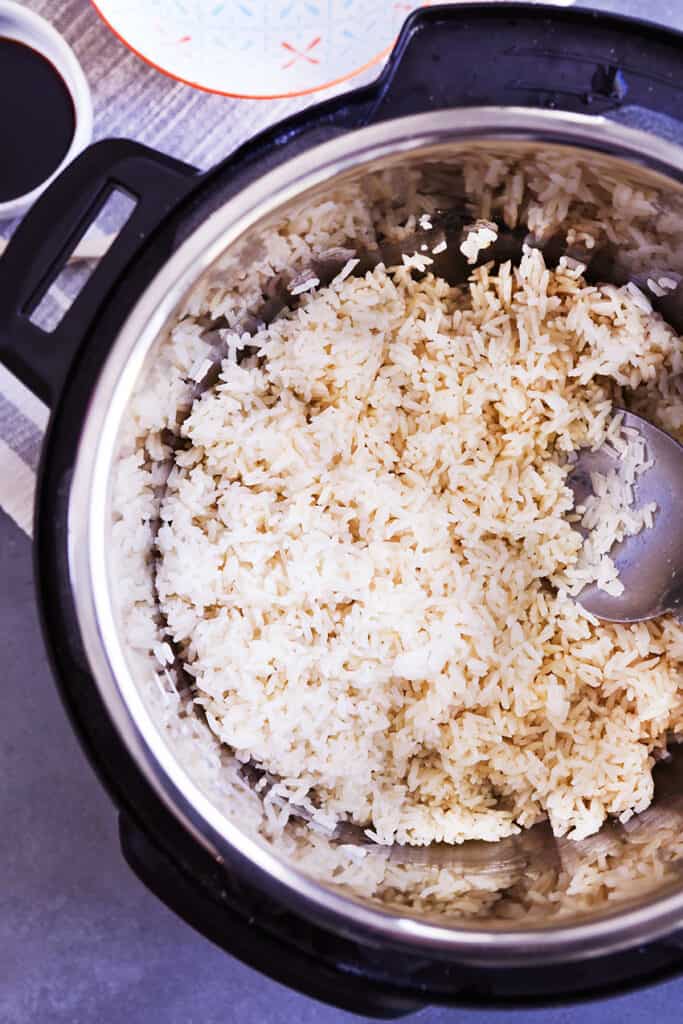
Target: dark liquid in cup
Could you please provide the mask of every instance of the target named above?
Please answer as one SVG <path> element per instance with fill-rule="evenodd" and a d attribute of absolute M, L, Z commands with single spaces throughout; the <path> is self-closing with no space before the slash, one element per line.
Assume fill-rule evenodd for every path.
<path fill-rule="evenodd" d="M 76 123 L 74 105 L 69 91 L 59 72 L 44 56 L 23 43 L 0 36 L 0 130 L 2 137 L 0 144 L 0 202 L 5 202 L 29 192 L 46 180 L 62 161 L 73 139 Z"/>

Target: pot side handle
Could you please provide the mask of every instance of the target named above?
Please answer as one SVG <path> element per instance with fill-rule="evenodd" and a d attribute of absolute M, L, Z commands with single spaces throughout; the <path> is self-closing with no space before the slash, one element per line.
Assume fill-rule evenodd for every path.
<path fill-rule="evenodd" d="M 18 226 L 0 262 L 0 361 L 49 406 L 54 402 L 71 363 L 102 302 L 124 268 L 159 223 L 191 189 L 200 178 L 196 169 L 131 140 L 115 139 L 95 143 L 78 156 L 35 203 Z M 30 317 L 112 192 L 117 189 L 128 195 L 137 205 L 55 329 L 47 332 L 32 322 Z"/>
<path fill-rule="evenodd" d="M 683 81 L 680 68 L 683 55 L 683 35 L 672 29 L 606 12 L 529 3 L 507 2 L 503 4 L 446 4 L 416 11 L 406 20 L 388 63 L 374 87 L 375 97 L 364 117 L 366 124 L 406 115 L 463 106 L 514 106 L 552 109 L 606 116 L 626 105 L 637 106 L 677 120 L 683 108 Z"/>

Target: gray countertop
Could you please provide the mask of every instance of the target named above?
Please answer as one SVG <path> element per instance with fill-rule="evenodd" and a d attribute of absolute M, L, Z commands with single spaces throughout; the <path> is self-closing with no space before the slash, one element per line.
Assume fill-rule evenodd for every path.
<path fill-rule="evenodd" d="M 166 910 L 133 876 L 120 857 L 115 811 L 80 750 L 59 701 L 41 641 L 32 585 L 30 540 L 4 513 L 0 513 L 0 612 L 5 653 L 4 696 L 0 721 L 0 804 L 3 827 L 0 836 L 0 1024 L 184 1024 L 326 1022 L 360 1019 L 321 1005 L 273 983 L 218 950 Z M 409 1019 L 431 1024 L 456 1020 L 468 1024 L 494 1019 L 510 1024 L 537 1021 L 547 1024 L 632 1024 L 654 1020 L 667 1024 L 682 1020 L 683 979 L 606 1002 L 574 1008 L 501 1013 L 428 1009 Z M 683 28 L 683 0 L 622 1 L 596 0 L 592 6 L 645 16 Z M 45 0 L 36 0 L 30 5 L 50 10 Z"/>

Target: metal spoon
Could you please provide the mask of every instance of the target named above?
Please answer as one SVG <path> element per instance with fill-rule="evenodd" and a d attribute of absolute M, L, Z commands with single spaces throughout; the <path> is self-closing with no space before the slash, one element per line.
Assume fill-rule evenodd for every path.
<path fill-rule="evenodd" d="M 644 439 L 652 465 L 641 473 L 634 484 L 634 508 L 653 502 L 657 505 L 652 528 L 646 528 L 616 544 L 610 552 L 624 587 L 623 593 L 617 596 L 610 595 L 593 584 L 586 586 L 576 599 L 590 613 L 606 621 L 627 623 L 650 619 L 668 612 L 683 613 L 683 446 L 666 433 L 634 413 L 626 412 L 623 416 L 623 426 L 637 430 Z M 567 481 L 574 494 L 576 506 L 580 505 L 592 491 L 591 473 L 605 474 L 618 469 L 618 457 L 612 449 L 604 446 L 595 451 L 582 450 Z"/>

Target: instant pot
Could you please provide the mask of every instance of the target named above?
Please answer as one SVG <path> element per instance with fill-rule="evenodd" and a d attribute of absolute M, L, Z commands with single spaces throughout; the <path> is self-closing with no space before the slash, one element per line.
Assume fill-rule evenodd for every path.
<path fill-rule="evenodd" d="M 35 575 L 44 633 L 62 698 L 87 754 L 118 807 L 122 853 L 144 884 L 193 927 L 232 954 L 284 984 L 348 1010 L 389 1019 L 431 1004 L 516 1006 L 594 997 L 669 976 L 683 967 L 683 883 L 676 858 L 665 856 L 681 829 L 683 782 L 677 754 L 656 767 L 654 806 L 626 826 L 612 822 L 586 844 L 554 841 L 543 823 L 503 843 L 388 850 L 294 820 L 293 833 L 277 843 L 259 824 L 261 782 L 214 745 L 196 757 L 198 735 L 209 730 L 185 711 L 177 693 L 153 691 L 151 662 L 126 639 L 116 528 L 116 468 L 129 448 L 132 413 L 163 374 L 171 343 L 168 330 L 195 289 L 221 275 L 248 273 L 249 261 L 291 208 L 321 201 L 332 188 L 354 187 L 372 209 L 376 177 L 395 182 L 398 196 L 408 181 L 477 210 L 478 186 L 459 170 L 474 154 L 486 168 L 587 168 L 608 196 L 622 187 L 656 196 L 657 241 L 624 242 L 618 232 L 587 259 L 592 275 L 622 282 L 647 271 L 644 255 L 680 282 L 683 264 L 683 128 L 677 119 L 683 98 L 683 38 L 672 31 L 595 12 L 510 3 L 428 8 L 410 17 L 378 82 L 295 115 L 260 135 L 206 174 L 130 141 L 106 140 L 90 147 L 54 182 L 21 223 L 0 263 L 0 357 L 53 410 L 40 468 L 35 517 Z M 46 333 L 31 316 L 76 244 L 115 188 L 137 202 L 128 221 L 57 327 Z M 455 899 L 440 899 L 434 883 L 441 870 L 460 880 L 462 892 L 494 891 L 500 898 L 474 913 Z M 536 889 L 549 876 L 565 878 L 562 912 L 529 911 Z M 352 864 L 379 856 L 384 897 L 356 882 Z M 610 877 L 587 902 L 577 896 L 582 857 Z M 637 873 L 638 851 L 659 842 L 662 869 L 645 878 Z M 141 567 L 139 604 L 153 600 L 153 538 Z M 191 392 L 188 376 L 176 379 L 171 397 L 180 406 Z M 180 725 L 169 728 L 169 700 Z M 586 204 L 579 189 L 569 206 Z M 153 516 L 143 526 L 153 535 Z"/>

